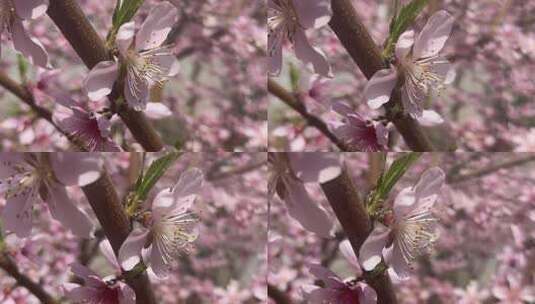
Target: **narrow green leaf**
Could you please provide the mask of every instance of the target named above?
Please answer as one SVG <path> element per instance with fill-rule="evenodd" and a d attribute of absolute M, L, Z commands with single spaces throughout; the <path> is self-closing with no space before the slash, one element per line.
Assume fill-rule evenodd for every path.
<path fill-rule="evenodd" d="M 297 92 L 299 91 L 300 73 L 299 69 L 296 68 L 295 65 L 294 65 L 290 63 L 289 70 L 289 72 L 290 80 L 293 92 Z"/>
<path fill-rule="evenodd" d="M 378 184 L 376 188 L 372 194 L 368 204 L 370 213 L 375 212 L 379 206 L 381 202 L 385 200 L 388 196 L 390 192 L 398 181 L 417 160 L 418 160 L 422 153 L 412 152 L 404 154 L 396 159 L 391 165 L 388 169 L 379 179 Z"/>
<path fill-rule="evenodd" d="M 108 45 L 113 44 L 119 29 L 122 25 L 130 21 L 135 15 L 144 2 L 144 0 L 117 0 L 116 6 L 113 14 L 112 21 L 112 28 L 108 34 L 107 39 Z"/>
<path fill-rule="evenodd" d="M 402 7 L 399 11 L 399 13 L 395 12 L 395 14 L 392 20 L 390 27 L 390 34 L 387 41 L 383 54 L 384 58 L 389 58 L 393 55 L 394 48 L 399 38 L 408 28 L 414 21 L 427 5 L 429 2 L 429 0 L 412 0 L 410 3 Z"/>
<path fill-rule="evenodd" d="M 172 152 L 152 162 L 142 179 L 142 181 L 135 191 L 137 198 L 141 200 L 144 200 L 149 192 L 156 183 L 164 174 L 171 165 L 178 159 L 181 154 L 180 152 Z"/>

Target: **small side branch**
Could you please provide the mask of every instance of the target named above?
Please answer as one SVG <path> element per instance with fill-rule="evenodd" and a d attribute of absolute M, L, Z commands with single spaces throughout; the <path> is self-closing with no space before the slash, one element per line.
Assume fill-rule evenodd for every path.
<path fill-rule="evenodd" d="M 315 127 L 317 129 L 328 138 L 332 142 L 342 151 L 351 151 L 347 145 L 341 141 L 331 132 L 326 124 L 322 120 L 315 116 L 309 113 L 303 103 L 295 96 L 289 92 L 273 80 L 268 78 L 268 91 L 294 110 L 296 111 L 304 118 L 308 125 Z"/>
<path fill-rule="evenodd" d="M 44 290 L 41 285 L 33 281 L 28 277 L 19 271 L 18 267 L 12 259 L 4 252 L 0 252 L 0 268 L 6 272 L 12 277 L 16 280 L 17 284 L 25 288 L 29 291 L 43 303 L 46 304 L 59 304 L 60 302 L 54 299 L 54 297 Z"/>

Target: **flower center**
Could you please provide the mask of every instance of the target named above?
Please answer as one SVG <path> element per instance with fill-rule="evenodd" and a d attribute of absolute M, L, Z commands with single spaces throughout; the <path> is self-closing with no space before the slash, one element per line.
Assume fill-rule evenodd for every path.
<path fill-rule="evenodd" d="M 434 228 L 437 221 L 432 215 L 428 209 L 418 210 L 409 214 L 399 221 L 395 222 L 393 230 L 395 237 L 395 239 L 398 243 L 404 258 L 409 265 L 419 254 L 431 249 L 438 236 L 434 231 Z"/>
<path fill-rule="evenodd" d="M 161 65 L 161 61 L 158 61 L 158 57 L 172 55 L 171 46 L 163 46 L 161 47 L 138 53 L 133 49 L 129 50 L 126 57 L 127 71 L 130 76 L 128 84 L 130 91 L 135 98 L 142 99 L 144 91 L 144 89 L 149 82 L 161 86 L 168 79 L 169 70 Z"/>
<path fill-rule="evenodd" d="M 268 38 L 272 38 L 273 43 L 269 51 L 269 56 L 273 55 L 286 39 L 293 43 L 293 38 L 297 30 L 300 26 L 298 16 L 294 6 L 292 0 L 279 0 L 276 8 L 270 8 L 268 12 Z"/>
<path fill-rule="evenodd" d="M 161 252 L 165 263 L 170 264 L 183 253 L 188 253 L 191 249 L 190 244 L 196 240 L 197 234 L 193 232 L 195 224 L 198 222 L 198 217 L 194 214 L 190 212 L 184 212 L 186 213 L 174 214 L 162 217 L 159 221 L 155 221 L 152 232 L 153 232 L 153 239 Z"/>

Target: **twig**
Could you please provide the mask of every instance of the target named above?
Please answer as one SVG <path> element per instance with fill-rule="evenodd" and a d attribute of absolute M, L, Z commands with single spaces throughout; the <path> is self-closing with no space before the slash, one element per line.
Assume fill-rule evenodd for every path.
<path fill-rule="evenodd" d="M 12 259 L 4 252 L 0 252 L 0 268 L 7 272 L 8 274 L 16 280 L 17 284 L 27 289 L 44 304 L 59 304 L 60 302 L 54 299 L 54 297 L 44 290 L 41 285 L 33 281 L 28 277 L 19 271 L 18 267 Z"/>
<path fill-rule="evenodd" d="M 309 125 L 314 127 L 326 136 L 342 151 L 352 151 L 346 144 L 341 141 L 331 132 L 326 124 L 322 120 L 315 116 L 309 113 L 306 108 L 298 98 L 294 95 L 289 92 L 273 80 L 268 78 L 268 91 L 272 94 L 277 97 L 287 105 L 299 113 L 306 121 Z"/>
<path fill-rule="evenodd" d="M 447 177 L 447 183 L 452 184 L 463 182 L 471 179 L 478 178 L 491 174 L 502 169 L 505 169 L 521 165 L 526 163 L 535 161 L 535 155 L 529 154 L 530 156 L 508 161 L 492 166 L 487 167 L 477 171 L 461 175 L 454 176 L 456 175 L 451 176 L 451 175 Z"/>
<path fill-rule="evenodd" d="M 97 181 L 82 188 L 83 191 L 93 209 L 106 236 L 110 242 L 116 256 L 120 248 L 130 232 L 131 228 L 130 220 L 124 210 L 111 179 L 106 170 L 103 170 L 101 176 Z M 136 293 L 136 303 L 141 304 L 155 304 L 156 302 L 149 280 L 145 272 L 133 278 L 128 277 L 127 282 Z"/>
<path fill-rule="evenodd" d="M 50 4 L 47 13 L 58 27 L 87 67 L 91 70 L 98 62 L 112 60 L 112 56 L 95 30 L 90 23 L 78 4 L 76 0 L 50 0 Z M 157 152 L 163 148 L 163 142 L 144 114 L 129 107 L 124 105 L 118 106 L 118 100 L 122 97 L 121 81 L 117 81 L 115 87 L 110 97 L 111 103 L 117 106 L 117 112 L 134 137 L 143 147 L 147 151 Z"/>
<path fill-rule="evenodd" d="M 321 184 L 322 189 L 334 211 L 346 235 L 352 246 L 354 252 L 358 253 L 362 245 L 370 233 L 372 228 L 370 219 L 367 213 L 366 209 L 346 168 L 345 167 L 340 176 L 328 182 Z M 369 276 L 365 274 L 366 281 L 374 288 L 378 295 L 378 304 L 396 304 L 397 300 L 389 277 L 386 272 L 382 273 L 374 276 Z"/>
<path fill-rule="evenodd" d="M 335 33 L 352 58 L 361 70 L 368 80 L 378 71 L 387 67 L 382 58 L 380 49 L 376 45 L 365 26 L 361 21 L 350 0 L 331 0 L 333 15 L 329 25 Z M 391 99 L 385 106 L 387 116 L 393 123 L 404 139 L 409 148 L 415 151 L 433 151 L 432 145 L 417 122 L 409 116 L 394 110 L 396 108 L 401 106 L 401 97 L 399 89 L 395 89 Z"/>
<path fill-rule="evenodd" d="M 0 85 L 2 86 L 19 98 L 23 103 L 27 104 L 38 117 L 44 119 L 52 125 L 56 130 L 62 134 L 75 146 L 82 151 L 87 151 L 87 149 L 83 143 L 77 140 L 72 136 L 63 130 L 53 121 L 52 117 L 53 115 L 51 111 L 36 104 L 34 96 L 31 93 L 27 88 L 17 83 L 4 73 L 0 71 Z"/>

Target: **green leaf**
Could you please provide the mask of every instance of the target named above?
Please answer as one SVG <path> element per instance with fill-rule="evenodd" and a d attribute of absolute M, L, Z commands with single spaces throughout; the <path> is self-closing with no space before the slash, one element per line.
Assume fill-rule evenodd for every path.
<path fill-rule="evenodd" d="M 300 73 L 299 69 L 296 68 L 295 65 L 290 63 L 289 69 L 289 73 L 291 85 L 293 92 L 297 92 L 299 91 Z"/>
<path fill-rule="evenodd" d="M 391 22 L 390 27 L 390 33 L 383 53 L 383 57 L 387 59 L 391 57 L 393 53 L 396 44 L 399 38 L 408 28 L 414 21 L 427 5 L 429 2 L 429 0 L 412 0 L 410 3 L 402 7 L 399 11 L 399 13 L 395 12 L 395 14 Z"/>
<path fill-rule="evenodd" d="M 417 160 L 418 160 L 422 153 L 412 152 L 404 154 L 396 159 L 391 165 L 385 173 L 380 177 L 376 188 L 374 192 L 373 192 L 369 201 L 369 212 L 372 213 L 376 211 L 379 206 L 381 202 L 385 200 L 388 196 L 390 192 L 398 181 Z"/>
<path fill-rule="evenodd" d="M 113 14 L 112 21 L 112 28 L 108 34 L 107 42 L 109 46 L 115 42 L 116 35 L 120 27 L 124 24 L 130 21 L 135 15 L 144 2 L 144 0 L 117 0 L 116 6 Z"/>
<path fill-rule="evenodd" d="M 136 180 L 135 188 L 129 196 L 127 204 L 127 213 L 132 214 L 136 211 L 138 203 L 144 201 L 150 191 L 156 183 L 175 162 L 179 158 L 182 153 L 180 152 L 170 152 L 164 156 L 159 158 L 151 163 L 149 167 L 144 174 L 140 174 L 137 181 Z"/>
<path fill-rule="evenodd" d="M 17 54 L 17 59 L 18 69 L 21 81 L 23 82 L 21 83 L 26 83 L 28 78 L 27 79 L 28 69 L 28 63 L 26 59 L 20 54 Z"/>

